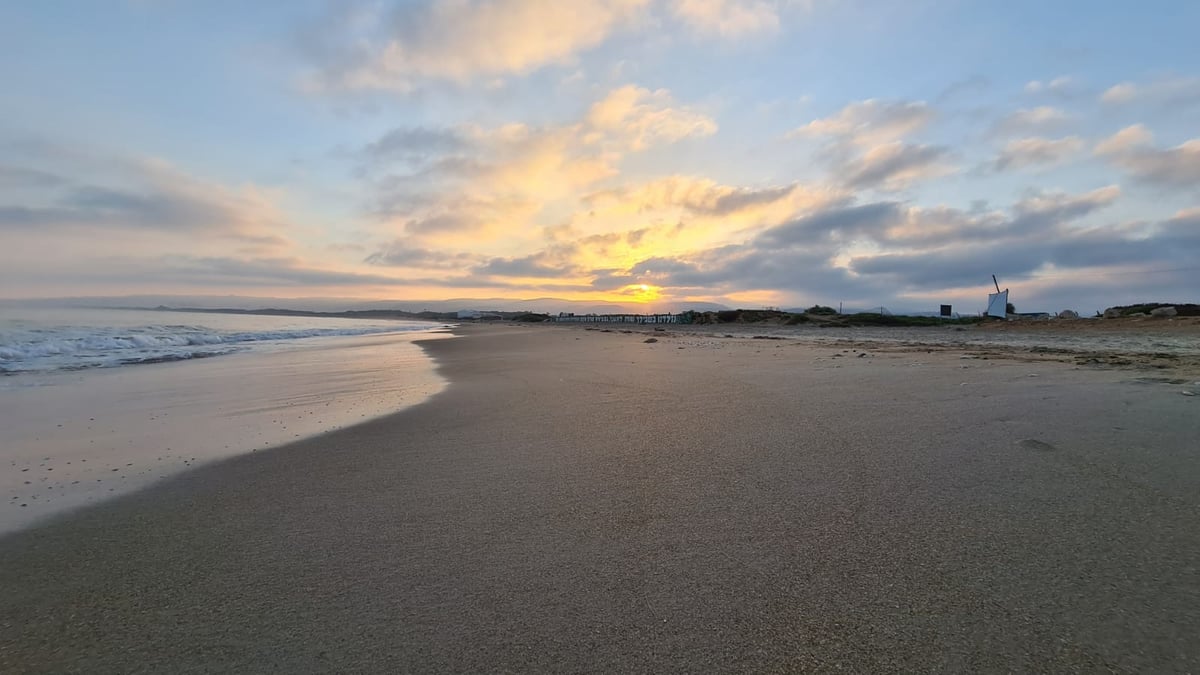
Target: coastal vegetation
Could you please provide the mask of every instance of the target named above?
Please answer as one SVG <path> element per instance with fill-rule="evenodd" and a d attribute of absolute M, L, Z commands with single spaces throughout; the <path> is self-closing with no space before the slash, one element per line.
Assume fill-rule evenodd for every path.
<path fill-rule="evenodd" d="M 1177 316 L 1200 316 L 1200 304 L 1182 303 L 1177 304 L 1161 303 L 1140 303 L 1131 305 L 1110 307 L 1103 312 L 1103 316 L 1110 318 L 1134 316 L 1139 315 L 1150 315 L 1157 309 L 1173 307 Z"/>

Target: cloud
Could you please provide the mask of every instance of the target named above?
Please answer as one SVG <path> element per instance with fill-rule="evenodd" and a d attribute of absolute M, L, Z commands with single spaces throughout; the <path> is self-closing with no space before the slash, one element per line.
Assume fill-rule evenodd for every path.
<path fill-rule="evenodd" d="M 1191 139 L 1175 147 L 1161 148 L 1153 146 L 1153 135 L 1142 125 L 1134 125 L 1121 130 L 1098 143 L 1095 149 L 1096 154 L 1126 171 L 1137 180 L 1162 187 L 1179 188 L 1193 190 L 1200 184 L 1200 139 Z"/>
<path fill-rule="evenodd" d="M 1117 155 L 1148 146 L 1154 140 L 1151 132 L 1142 125 L 1138 124 L 1126 127 L 1098 143 L 1095 148 L 1096 153 L 1102 155 Z"/>
<path fill-rule="evenodd" d="M 465 148 L 469 141 L 454 129 L 416 127 L 412 128 L 398 128 L 391 130 L 376 140 L 364 146 L 358 155 L 366 168 L 385 166 L 397 163 L 419 166 L 427 165 L 433 159 L 450 155 Z"/>
<path fill-rule="evenodd" d="M 1131 83 L 1120 83 L 1109 88 L 1102 93 L 1100 99 L 1103 103 L 1114 104 L 1120 104 L 1132 101 L 1137 95 L 1137 87 Z"/>
<path fill-rule="evenodd" d="M 681 209 L 691 214 L 726 218 L 731 216 L 761 214 L 777 221 L 786 219 L 802 211 L 844 199 L 845 195 L 835 190 L 797 183 L 787 185 L 755 188 L 723 185 L 706 178 L 676 175 L 661 178 L 636 185 L 593 193 L 583 197 L 584 203 L 594 208 L 620 207 L 623 213 L 641 213 L 671 209 Z"/>
<path fill-rule="evenodd" d="M 905 253 L 888 253 L 879 255 L 856 257 L 851 260 L 850 266 L 856 274 L 886 280 L 907 290 L 923 290 L 960 287 L 974 284 L 981 285 L 992 273 L 1003 277 L 1007 283 L 1018 277 L 1027 275 L 1042 265 L 1041 260 L 1026 254 L 1028 247 L 994 247 L 988 250 L 972 249 L 951 249 Z"/>
<path fill-rule="evenodd" d="M 1172 76 L 1160 78 L 1141 83 L 1123 82 L 1109 88 L 1100 94 L 1100 102 L 1109 105 L 1122 105 L 1139 102 L 1170 106 L 1200 104 L 1200 78 Z"/>
<path fill-rule="evenodd" d="M 369 211 L 383 222 L 402 225 L 409 234 L 428 235 L 443 233 L 482 233 L 529 222 L 545 205 L 569 197 L 597 181 L 617 173 L 613 163 L 616 156 L 582 142 L 580 129 L 569 127 L 534 128 L 523 125 L 506 125 L 489 129 L 475 127 L 439 132 L 442 137 L 455 137 L 462 141 L 424 158 L 425 165 L 414 171 L 389 173 L 371 182 L 375 197 Z M 404 136 L 401 132 L 392 131 L 387 136 Z"/>
<path fill-rule="evenodd" d="M 657 286 L 667 295 L 688 294 L 718 295 L 758 290 L 818 297 L 834 292 L 847 299 L 878 298 L 883 291 L 868 280 L 856 278 L 846 269 L 832 265 L 825 250 L 806 246 L 765 245 L 759 240 L 739 245 L 726 245 L 673 257 L 658 257 L 641 260 L 626 271 L 615 271 L 604 277 L 598 277 L 597 282 L 606 286 L 618 283 L 643 283 Z"/>
<path fill-rule="evenodd" d="M 832 250 L 845 241 L 879 231 L 901 216 L 902 206 L 888 203 L 819 211 L 812 217 L 804 217 L 766 229 L 744 244 L 726 244 L 676 256 L 665 254 L 635 257 L 628 267 L 617 268 L 589 263 L 623 258 L 635 253 L 645 238 L 654 234 L 645 228 L 634 230 L 586 235 L 563 227 L 547 228 L 547 237 L 556 243 L 534 254 L 510 257 L 495 257 L 471 269 L 471 276 L 520 279 L 557 278 L 588 279 L 591 290 L 609 292 L 643 284 L 666 285 L 677 292 L 684 288 L 707 292 L 731 289 L 736 280 L 791 284 L 782 280 L 798 277 L 795 266 L 802 264 L 812 269 L 801 277 L 811 279 L 821 275 L 819 270 Z M 783 249 L 790 252 L 784 259 L 775 254 Z"/>
<path fill-rule="evenodd" d="M 400 240 L 396 240 L 387 244 L 364 259 L 365 263 L 378 266 L 402 267 L 420 269 L 459 270 L 479 262 L 480 256 L 465 252 L 452 252 L 411 246 L 407 243 Z"/>
<path fill-rule="evenodd" d="M 887 279 L 911 291 L 925 291 L 977 285 L 993 273 L 1003 277 L 1009 283 L 1034 280 L 1045 271 L 1052 275 L 1049 283 L 1070 284 L 1106 268 L 1125 268 L 1130 270 L 1128 284 L 1138 280 L 1137 270 L 1170 269 L 1178 265 L 1190 264 L 1200 252 L 1200 238 L 1195 231 L 1172 219 L 1160 223 L 1150 231 L 1115 225 L 1073 229 L 1060 222 L 1051 224 L 1055 230 L 1051 238 L 1045 232 L 1000 240 L 984 246 L 951 245 L 932 250 L 923 250 L 856 257 L 850 262 L 855 273 Z"/>
<path fill-rule="evenodd" d="M 319 290 L 370 287 L 384 289 L 442 288 L 477 289 L 514 289 L 576 292 L 589 289 L 588 285 L 561 283 L 513 283 L 466 274 L 455 276 L 399 276 L 315 267 L 296 257 L 264 257 L 238 258 L 226 256 L 199 256 L 174 254 L 151 259 L 114 257 L 100 260 L 77 273 L 67 272 L 75 281 L 90 283 L 108 288 L 153 277 L 161 289 L 196 288 L 214 289 L 239 288 L 271 289 L 282 293 L 302 287 L 307 293 Z"/>
<path fill-rule="evenodd" d="M 695 32 L 702 35 L 731 39 L 758 34 L 772 34 L 780 28 L 779 3 L 762 0 L 671 0 L 669 7 L 671 13 Z"/>
<path fill-rule="evenodd" d="M 837 170 L 837 177 L 848 186 L 857 189 L 876 188 L 888 191 L 899 190 L 918 180 L 944 175 L 955 170 L 945 162 L 949 154 L 946 148 L 933 146 L 892 142 L 872 148 L 857 159 L 842 164 Z"/>
<path fill-rule="evenodd" d="M 51 170 L 36 167 L 47 158 L 29 159 L 30 167 L 8 167 L 0 177 L 0 195 L 4 195 L 3 186 L 11 186 L 42 189 L 11 192 L 9 197 L 25 203 L 0 203 L 0 228 L 44 231 L 48 229 L 149 231 L 165 234 L 207 235 L 266 245 L 282 245 L 288 226 L 280 212 L 264 191 L 253 186 L 230 187 L 192 176 L 161 160 L 108 155 L 103 161 L 105 176 L 71 175 L 87 167 L 66 163 Z"/>
<path fill-rule="evenodd" d="M 878 237 L 887 229 L 899 223 L 904 217 L 904 208 L 898 202 L 877 202 L 860 205 L 828 209 L 766 230 L 756 239 L 768 248 L 780 245 L 789 246 L 811 244 L 822 240 L 847 241 L 866 236 Z"/>
<path fill-rule="evenodd" d="M 149 283 L 159 293 L 186 291 L 214 292 L 223 289 L 234 291 L 249 288 L 310 293 L 319 293 L 322 289 L 402 286 L 419 285 L 423 281 L 391 277 L 383 275 L 314 267 L 296 257 L 278 256 L 240 258 L 229 255 L 195 255 L 173 252 L 150 255 L 131 255 L 127 252 L 107 252 L 99 251 L 86 258 L 51 256 L 35 261 L 5 261 L 6 268 L 19 270 L 13 281 L 25 285 L 38 294 L 72 288 L 86 287 L 90 293 L 145 291 Z M 42 271 L 43 283 L 35 285 L 30 283 L 34 269 Z M 7 257 L 5 252 L 0 252 L 0 259 Z"/>
<path fill-rule="evenodd" d="M 593 104 L 586 115 L 585 122 L 589 139 L 599 139 L 606 135 L 620 140 L 632 150 L 639 151 L 655 145 L 672 143 L 691 136 L 709 136 L 717 131 L 717 123 L 707 116 L 684 109 L 672 107 L 673 102 L 669 93 L 665 90 L 650 91 L 630 84 L 612 91 L 603 99 Z"/>
<path fill-rule="evenodd" d="M 934 111 L 923 102 L 886 101 L 869 99 L 859 102 L 851 103 L 834 115 L 814 120 L 792 132 L 790 137 L 825 137 L 862 146 L 868 146 L 900 140 L 925 127 L 935 116 Z"/>
<path fill-rule="evenodd" d="M 1062 126 L 1071 119 L 1069 115 L 1060 109 L 1049 106 L 1041 106 L 1031 109 L 1019 109 L 1007 115 L 996 123 L 994 127 L 994 133 L 1001 135 L 1010 135 L 1051 130 Z"/>
<path fill-rule="evenodd" d="M 664 288 L 664 292 L 714 294 L 757 289 L 810 292 L 822 288 L 836 288 L 848 297 L 865 292 L 870 283 L 852 277 L 847 270 L 831 265 L 831 258 L 838 247 L 851 240 L 881 231 L 902 217 L 903 207 L 892 202 L 831 208 L 769 228 L 741 244 L 725 244 L 671 256 L 658 255 L 640 259 L 624 269 L 594 270 L 593 286 L 599 290 L 644 283 Z"/>
<path fill-rule="evenodd" d="M 1025 85 L 1025 92 L 1032 94 L 1042 94 L 1047 93 L 1061 96 L 1065 96 L 1074 92 L 1075 88 L 1075 82 L 1069 76 L 1060 76 L 1047 81 L 1032 80 Z"/>
<path fill-rule="evenodd" d="M 826 140 L 822 153 L 831 170 L 831 178 L 844 186 L 854 189 L 902 190 L 917 181 L 947 174 L 955 170 L 947 161 L 951 153 L 944 147 L 902 142 L 908 137 L 926 127 L 936 117 L 933 109 L 923 102 L 880 101 L 872 99 L 849 104 L 834 115 L 812 121 L 788 135 L 792 138 L 817 138 Z"/>
<path fill-rule="evenodd" d="M 378 90 L 411 91 L 424 80 L 440 80 L 464 83 L 481 78 L 527 74 L 547 66 L 571 63 L 578 55 L 603 43 L 612 33 L 636 20 L 648 8 L 649 0 L 575 0 L 566 3 L 553 0 L 440 0 L 430 3 L 402 3 L 393 9 L 332 22 L 333 36 L 312 38 L 308 51 L 321 65 L 306 81 L 310 90 Z"/>
<path fill-rule="evenodd" d="M 1083 193 L 1071 194 L 1055 191 L 1035 191 L 1028 194 L 1006 211 L 975 209 L 969 211 L 943 206 L 928 207 L 906 206 L 893 202 L 876 203 L 876 208 L 890 207 L 887 211 L 879 211 L 880 218 L 870 230 L 863 228 L 858 231 L 859 236 L 869 235 L 871 239 L 884 248 L 935 248 L 957 244 L 984 245 L 1027 236 L 1053 237 L 1057 227 L 1074 223 L 1114 203 L 1122 194 L 1117 186 L 1107 186 Z"/>
<path fill-rule="evenodd" d="M 578 276 L 586 272 L 571 261 L 577 251 L 575 246 L 568 245 L 549 249 L 525 256 L 508 258 L 500 257 L 493 258 L 472 269 L 473 273 L 483 275 L 522 278 L 561 278 Z"/>
<path fill-rule="evenodd" d="M 1015 281 L 1049 267 L 1063 270 L 1123 263 L 1122 250 L 1147 265 L 1184 256 L 1200 247 L 1200 233 L 1193 233 L 1185 226 L 1200 218 L 1200 212 L 1179 214 L 1180 223 L 1169 221 L 1152 228 L 1139 225 L 1086 225 L 1084 221 L 1120 198 L 1120 190 L 1113 185 L 1082 193 L 1032 192 L 1005 212 L 967 212 L 945 207 L 923 208 L 893 201 L 831 206 L 766 229 L 740 243 L 724 244 L 677 254 L 646 257 L 625 268 L 598 270 L 593 282 L 598 288 L 645 283 L 662 287 L 664 294 L 719 294 L 740 291 L 770 291 L 828 300 L 833 297 L 865 303 L 891 304 L 904 295 L 982 284 L 993 271 Z M 1155 242 L 1169 242 L 1179 250 L 1168 253 L 1155 251 Z"/>
<path fill-rule="evenodd" d="M 992 167 L 997 171 L 1058 164 L 1079 153 L 1084 147 L 1084 141 L 1075 135 L 1056 139 L 1040 137 L 1032 137 L 1013 140 L 1007 143 L 992 163 Z"/>
<path fill-rule="evenodd" d="M 947 86 L 934 98 L 937 103 L 946 103 L 962 97 L 972 96 L 991 87 L 992 83 L 991 79 L 981 74 L 976 74 L 953 82 Z"/>
<path fill-rule="evenodd" d="M 857 274 L 880 277 L 878 281 L 901 285 L 910 290 L 949 288 L 971 285 L 993 273 L 1012 279 L 1025 277 L 1046 266 L 1076 267 L 1111 264 L 1129 258 L 1119 258 L 1121 248 L 1139 240 L 1129 231 L 1117 226 L 1091 228 L 1078 226 L 1078 221 L 1113 203 L 1121 195 L 1117 186 L 1108 186 L 1085 193 L 1074 195 L 1058 192 L 1032 194 L 1014 204 L 1008 215 L 998 218 L 993 213 L 973 216 L 960 212 L 937 214 L 924 209 L 910 209 L 906 216 L 908 221 L 917 223 L 948 217 L 953 223 L 953 227 L 940 229 L 935 237 L 892 237 L 893 243 L 916 244 L 914 249 L 854 256 L 849 265 Z M 1124 255 L 1131 255 L 1127 247 Z"/>
<path fill-rule="evenodd" d="M 8 189 L 51 188 L 63 185 L 66 181 L 63 177 L 49 172 L 24 167 L 0 165 L 0 191 Z"/>
<path fill-rule="evenodd" d="M 361 148 L 357 155 L 361 175 L 371 179 L 374 198 L 369 210 L 377 219 L 410 235 L 431 239 L 443 236 L 487 238 L 544 225 L 538 218 L 552 209 L 573 209 L 593 185 L 619 174 L 619 164 L 624 157 L 692 137 L 711 135 L 717 124 L 707 116 L 676 105 L 667 90 L 652 91 L 631 85 L 615 89 L 600 97 L 577 122 L 538 127 L 522 124 L 507 124 L 494 127 L 463 125 L 452 128 L 397 128 Z"/>
<path fill-rule="evenodd" d="M 169 266 L 165 276 L 176 281 L 211 284 L 222 286 L 334 286 L 389 285 L 407 282 L 385 275 L 335 271 L 309 267 L 301 259 L 290 257 L 275 257 L 243 259 L 213 256 L 172 255 L 164 261 Z"/>
<path fill-rule="evenodd" d="M 1114 203 L 1122 195 L 1117 185 L 1110 185 L 1081 194 L 1073 195 L 1061 192 L 1036 192 L 1017 202 L 1013 208 L 1013 217 L 1007 228 L 1007 234 L 1031 234 L 1040 235 L 1055 226 L 1072 222 Z"/>
<path fill-rule="evenodd" d="M 503 0 L 433 0 L 429 2 L 389 2 L 334 5 L 336 9 L 317 18 L 297 34 L 297 47 L 313 67 L 302 76 L 301 86 L 312 93 L 375 90 L 412 93 L 427 83 L 439 82 L 496 84 L 507 77 L 527 75 L 548 67 L 574 65 L 580 57 L 622 33 L 661 25 L 665 16 L 700 38 L 730 40 L 773 34 L 779 31 L 785 8 L 811 6 L 809 0 Z"/>

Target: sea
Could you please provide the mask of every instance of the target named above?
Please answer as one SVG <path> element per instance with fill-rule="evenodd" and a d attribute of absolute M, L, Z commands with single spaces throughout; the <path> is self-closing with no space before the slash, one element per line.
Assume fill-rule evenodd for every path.
<path fill-rule="evenodd" d="M 431 322 L 120 309 L 29 308 L 0 306 L 0 534 L 22 529 L 75 508 L 131 492 L 201 464 L 314 436 L 411 407 L 442 391 L 446 384 L 432 361 L 414 341 L 449 338 L 448 325 Z"/>

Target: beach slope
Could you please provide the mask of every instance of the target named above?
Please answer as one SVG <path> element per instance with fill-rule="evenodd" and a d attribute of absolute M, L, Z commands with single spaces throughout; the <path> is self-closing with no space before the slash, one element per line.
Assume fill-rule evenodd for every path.
<path fill-rule="evenodd" d="M 1061 364 L 961 358 L 953 352 L 886 353 L 763 339 L 638 334 L 545 327 L 468 327 L 459 338 L 428 343 L 451 387 L 426 404 L 360 426 L 202 468 L 142 491 L 0 540 L 0 672 L 486 672 L 505 671 L 614 672 L 814 670 L 891 671 L 1196 671 L 1200 660 L 1200 402 L 1185 382 Z"/>

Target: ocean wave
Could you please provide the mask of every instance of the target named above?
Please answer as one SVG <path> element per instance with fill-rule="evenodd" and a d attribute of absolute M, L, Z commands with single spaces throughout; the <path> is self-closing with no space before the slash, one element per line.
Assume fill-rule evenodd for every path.
<path fill-rule="evenodd" d="M 399 324 L 394 326 L 330 327 L 300 327 L 263 330 L 221 331 L 195 325 L 150 325 L 131 328 L 71 327 L 43 327 L 0 331 L 0 374 L 54 370 L 73 370 L 166 362 L 219 356 L 251 348 L 255 345 L 328 337 L 347 337 L 424 330 L 428 327 Z"/>
<path fill-rule="evenodd" d="M 152 355 L 122 359 L 118 360 L 120 365 L 140 365 L 171 362 L 207 358 L 235 353 L 237 350 L 225 350 L 183 352 L 166 354 Z"/>

